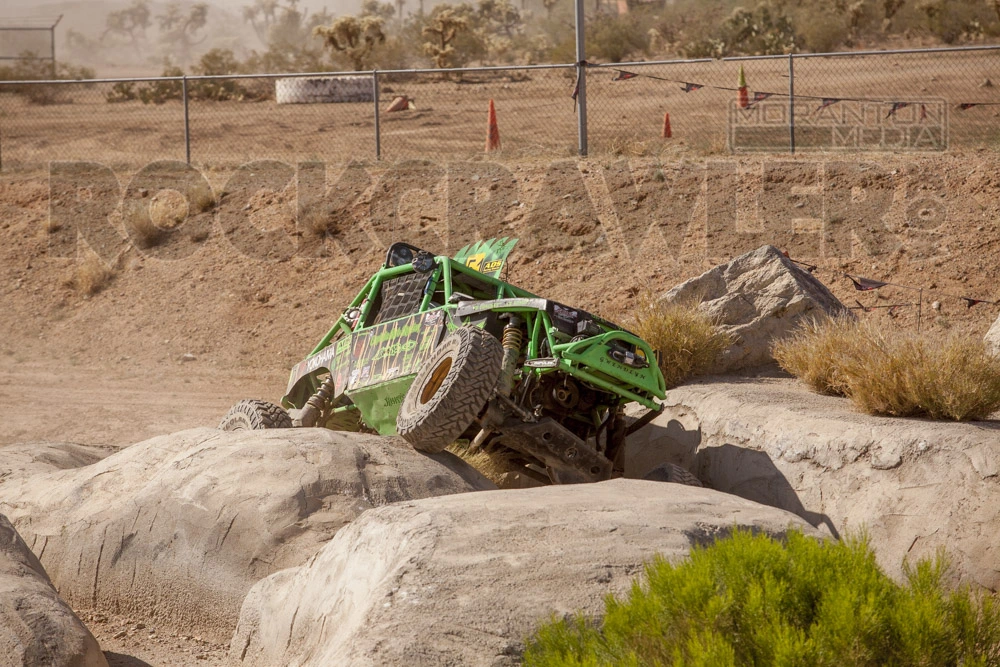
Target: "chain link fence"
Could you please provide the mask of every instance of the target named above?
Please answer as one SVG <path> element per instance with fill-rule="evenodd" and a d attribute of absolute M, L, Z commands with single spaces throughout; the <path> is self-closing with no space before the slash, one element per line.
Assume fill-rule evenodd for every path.
<path fill-rule="evenodd" d="M 79 81 L 0 82 L 0 165 L 5 168 L 25 168 L 55 160 L 86 160 L 127 168 L 165 159 L 221 166 L 263 159 L 344 163 L 354 160 L 462 160 L 482 155 L 487 146 L 487 110 L 494 100 L 503 157 L 571 157 L 585 145 L 591 154 L 658 155 L 668 151 L 707 155 L 746 151 L 781 153 L 804 151 L 933 151 L 1000 147 L 1000 46 L 986 47 L 631 63 L 251 76 L 173 77 Z M 589 110 L 582 137 L 577 115 L 582 104 Z M 588 80 L 583 95 L 574 95 L 581 70 Z"/>

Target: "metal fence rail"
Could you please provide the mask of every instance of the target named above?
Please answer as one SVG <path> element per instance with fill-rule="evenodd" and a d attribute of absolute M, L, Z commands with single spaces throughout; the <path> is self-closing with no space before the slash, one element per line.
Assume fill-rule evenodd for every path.
<path fill-rule="evenodd" d="M 77 81 L 0 81 L 0 166 L 28 167 L 54 160 L 87 160 L 130 168 L 163 158 L 218 166 L 258 160 L 349 162 L 353 160 L 468 159 L 484 154 L 488 101 L 495 101 L 503 156 L 554 158 L 578 154 L 659 155 L 667 151 L 706 155 L 743 151 L 790 152 L 802 151 L 933 150 L 1000 147 L 1000 46 L 626 63 L 255 75 L 166 77 Z M 314 86 L 317 79 L 336 80 L 352 93 L 337 103 L 280 103 L 275 90 Z M 746 75 L 746 93 L 737 90 L 740 66 Z"/>

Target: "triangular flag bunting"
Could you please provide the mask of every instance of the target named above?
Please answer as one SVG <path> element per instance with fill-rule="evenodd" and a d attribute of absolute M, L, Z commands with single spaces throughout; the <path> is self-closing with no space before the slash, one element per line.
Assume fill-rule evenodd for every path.
<path fill-rule="evenodd" d="M 684 82 L 684 86 L 683 86 L 682 90 L 686 93 L 694 91 L 701 89 L 704 85 L 688 82 Z"/>
<path fill-rule="evenodd" d="M 616 70 L 617 74 L 611 81 L 619 81 L 626 80 L 638 77 L 639 74 L 622 70 Z"/>
<path fill-rule="evenodd" d="M 904 102 L 891 102 L 891 108 L 886 117 L 887 118 L 894 115 L 900 109 L 910 106 L 910 103 Z"/>
<path fill-rule="evenodd" d="M 845 274 L 852 282 L 857 291 L 870 291 L 875 290 L 887 285 L 889 283 L 874 280 L 862 277 L 858 277 L 856 278 L 849 275 Z"/>

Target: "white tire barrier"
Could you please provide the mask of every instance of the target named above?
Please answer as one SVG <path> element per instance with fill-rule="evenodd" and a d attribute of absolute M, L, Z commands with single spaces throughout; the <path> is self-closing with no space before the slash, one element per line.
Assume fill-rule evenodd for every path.
<path fill-rule="evenodd" d="M 356 76 L 337 77 L 283 78 L 276 80 L 275 96 L 277 104 L 334 103 L 363 102 L 373 102 L 372 77 Z"/>

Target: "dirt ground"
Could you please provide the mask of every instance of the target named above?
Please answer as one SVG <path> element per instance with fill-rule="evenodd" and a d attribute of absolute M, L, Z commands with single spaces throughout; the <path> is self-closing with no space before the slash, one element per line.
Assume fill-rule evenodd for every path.
<path fill-rule="evenodd" d="M 512 255 L 508 280 L 536 293 L 625 321 L 631 304 L 644 292 L 660 293 L 718 263 L 768 242 L 817 267 L 816 274 L 846 304 L 878 307 L 861 314 L 910 331 L 917 326 L 917 288 L 922 288 L 921 328 L 935 335 L 963 333 L 982 337 L 1000 311 L 994 302 L 967 307 L 960 297 L 998 301 L 1000 222 L 1000 166 L 994 152 L 971 152 L 926 156 L 875 155 L 846 161 L 838 155 L 794 159 L 654 160 L 600 154 L 585 161 L 529 160 L 418 165 L 364 164 L 352 171 L 328 166 L 324 191 L 309 199 L 304 172 L 282 173 L 269 192 L 253 179 L 236 188 L 232 168 L 204 168 L 200 172 L 211 187 L 212 201 L 170 218 L 173 184 L 112 196 L 102 244 L 87 237 L 107 261 L 90 294 L 84 287 L 94 270 L 93 252 L 76 237 L 94 230 L 71 222 L 92 216 L 83 205 L 100 190 L 80 181 L 75 203 L 50 194 L 51 177 L 45 169 L 0 172 L 0 446 L 16 442 L 55 441 L 124 446 L 152 436 L 191 427 L 215 425 L 231 404 L 244 397 L 279 399 L 290 367 L 309 352 L 378 265 L 389 242 L 402 239 L 444 254 L 481 237 L 513 235 L 523 239 Z M 80 610 L 115 665 L 221 664 L 225 648 Z M 141 201 L 167 236 L 148 248 L 126 224 L 133 201 Z M 876 292 L 857 292 L 844 273 L 893 283 Z M 115 169 L 124 191 L 134 171 Z"/>

